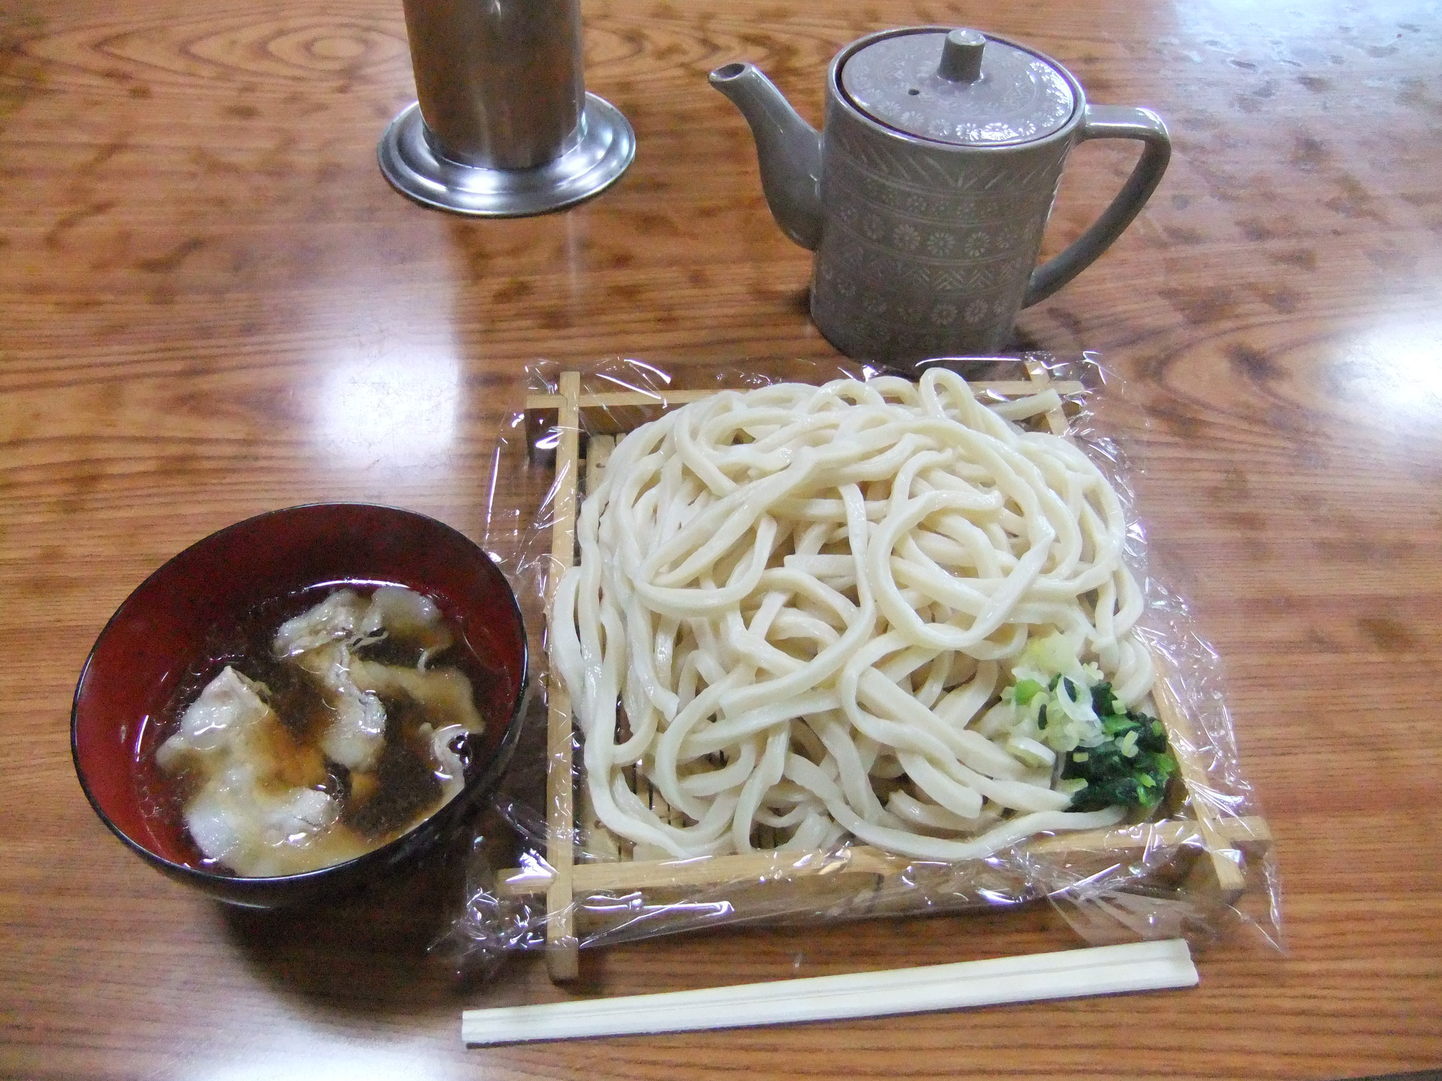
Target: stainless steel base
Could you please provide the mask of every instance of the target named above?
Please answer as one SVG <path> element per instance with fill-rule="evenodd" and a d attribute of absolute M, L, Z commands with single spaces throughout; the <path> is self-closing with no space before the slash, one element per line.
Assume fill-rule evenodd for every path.
<path fill-rule="evenodd" d="M 381 171 L 397 190 L 422 204 L 457 213 L 480 216 L 527 216 L 560 209 L 599 193 L 622 175 L 635 156 L 635 136 L 623 113 L 600 97 L 587 92 L 577 145 L 549 163 L 531 169 L 495 169 L 459 164 L 436 153 L 427 134 L 418 104 L 411 105 L 394 119 L 379 142 L 378 155 Z"/>

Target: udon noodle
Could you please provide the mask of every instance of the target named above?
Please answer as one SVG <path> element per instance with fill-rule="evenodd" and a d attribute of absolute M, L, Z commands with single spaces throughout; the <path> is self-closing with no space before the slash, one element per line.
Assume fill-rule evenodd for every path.
<path fill-rule="evenodd" d="M 1076 813 L 1051 761 L 1008 728 L 1004 690 L 1029 643 L 1058 635 L 1109 679 L 1118 699 L 1131 707 L 1147 697 L 1153 677 L 1148 653 L 1133 633 L 1144 599 L 1122 556 L 1127 526 L 1119 497 L 1097 466 L 1073 442 L 1013 422 L 1056 401 L 987 407 L 956 374 L 935 368 L 914 382 L 891 377 L 722 392 L 673 411 L 622 438 L 578 516 L 579 563 L 559 582 L 552 615 L 551 662 L 572 696 L 590 799 L 601 822 L 643 854 L 685 857 L 749 851 L 759 846 L 815 849 L 853 838 L 920 859 L 981 857 L 1036 833 L 1113 824 L 1120 809 Z M 633 773 L 666 801 L 659 813 L 635 791 Z"/>

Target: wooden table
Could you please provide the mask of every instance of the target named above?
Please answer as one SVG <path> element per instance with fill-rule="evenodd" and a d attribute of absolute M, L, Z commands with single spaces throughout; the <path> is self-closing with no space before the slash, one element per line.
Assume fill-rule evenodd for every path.
<path fill-rule="evenodd" d="M 470 221 L 413 206 L 386 186 L 373 160 L 380 130 L 415 95 L 398 2 L 9 0 L 0 16 L 0 724 L 0 1075 L 19 1078 L 718 1077 L 1332 1077 L 1442 1066 L 1442 732 L 1435 707 L 1442 678 L 1442 101 L 1435 76 L 1442 24 L 1426 0 L 1265 6 L 1213 0 L 1044 0 L 1028 5 L 882 0 L 853 5 L 755 0 L 595 0 L 586 4 L 587 86 L 620 106 L 637 130 L 639 156 L 615 189 L 569 212 L 522 220 Z M 1241 933 L 1200 953 L 1197 990 L 882 1020 L 482 1050 L 460 1046 L 462 1007 L 563 999 L 534 955 L 466 984 L 428 945 L 454 915 L 459 892 L 440 886 L 397 903 L 278 919 L 223 910 L 152 873 L 107 834 L 79 792 L 67 747 L 68 698 L 93 637 L 130 588 L 168 556 L 217 527 L 268 508 L 318 499 L 375 500 L 414 508 L 481 535 L 491 452 L 529 362 L 632 356 L 677 369 L 723 359 L 766 371 L 790 358 L 835 356 L 804 314 L 809 255 L 784 239 L 762 205 L 749 135 L 704 74 L 728 60 L 753 59 L 816 121 L 826 60 L 842 45 L 874 29 L 945 20 L 1030 42 L 1072 67 L 1095 101 L 1153 106 L 1171 123 L 1177 153 L 1158 196 L 1103 261 L 1019 321 L 1022 346 L 1102 359 L 1158 569 L 1191 603 L 1222 664 L 1243 767 L 1274 830 L 1282 884 L 1285 954 Z M 581 990 L 610 995 L 1014 954 L 1074 944 L 1055 912 L 1037 910 L 670 938 L 585 955 Z M 1053 221 L 1050 248 L 1080 230 L 1129 163 L 1123 151 L 1080 149 Z"/>

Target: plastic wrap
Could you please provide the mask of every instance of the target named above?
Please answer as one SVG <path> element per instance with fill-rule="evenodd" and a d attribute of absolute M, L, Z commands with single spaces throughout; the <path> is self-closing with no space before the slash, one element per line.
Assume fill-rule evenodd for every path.
<path fill-rule="evenodd" d="M 808 923 L 1048 903 L 1088 944 L 1184 936 L 1197 946 L 1243 926 L 1280 944 L 1279 894 L 1269 835 L 1239 765 L 1217 657 L 1199 633 L 1182 599 L 1148 574 L 1143 533 L 1128 484 L 1129 468 L 1116 441 L 1098 429 L 1095 400 L 1118 389 L 1093 355 L 1070 360 L 1034 354 L 1020 359 L 938 360 L 963 375 L 990 404 L 1054 390 L 1053 409 L 1025 422 L 1067 434 L 1098 464 L 1122 498 L 1129 522 L 1125 558 L 1143 588 L 1145 607 L 1137 629 L 1158 664 L 1152 700 L 1179 766 L 1160 805 L 1145 819 L 1102 829 L 1041 835 L 974 860 L 914 859 L 848 839 L 818 849 L 764 851 L 687 858 L 635 857 L 635 847 L 613 835 L 587 812 L 581 753 L 566 699 L 547 670 L 545 615 L 549 594 L 574 557 L 570 529 L 587 488 L 587 455 L 611 436 L 622 436 L 677 401 L 727 388 L 747 389 L 784 381 L 820 384 L 839 377 L 869 379 L 881 373 L 843 363 L 792 364 L 778 374 L 692 368 L 670 373 L 636 360 L 617 360 L 566 373 L 547 363 L 529 369 L 527 402 L 514 414 L 498 447 L 485 546 L 503 562 L 523 599 L 533 636 L 534 680 L 546 690 L 496 806 L 518 837 L 516 845 L 476 844 L 466 903 L 450 938 L 468 964 L 484 964 L 515 951 L 548 946 L 555 977 L 572 974 L 576 949 L 676 932 L 746 923 Z"/>

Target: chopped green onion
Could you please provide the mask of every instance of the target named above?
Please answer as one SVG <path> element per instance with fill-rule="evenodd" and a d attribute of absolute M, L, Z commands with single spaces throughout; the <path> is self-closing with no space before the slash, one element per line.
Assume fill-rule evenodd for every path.
<path fill-rule="evenodd" d="M 1024 706 L 1030 703 L 1037 693 L 1041 692 L 1046 688 L 1036 680 L 1024 679 L 1017 682 L 1012 691 L 1012 700 L 1016 703 Z"/>

